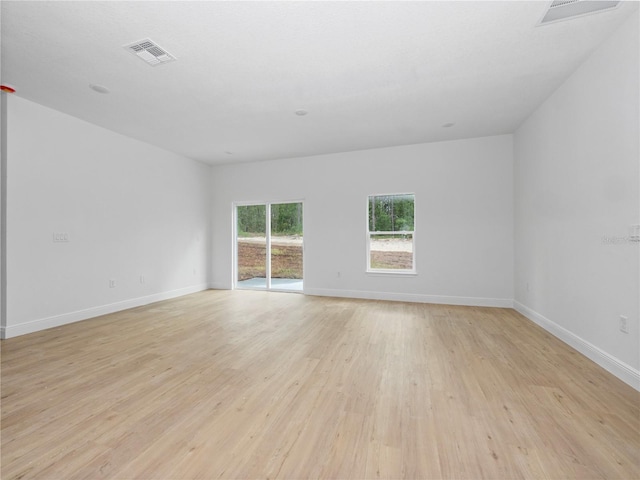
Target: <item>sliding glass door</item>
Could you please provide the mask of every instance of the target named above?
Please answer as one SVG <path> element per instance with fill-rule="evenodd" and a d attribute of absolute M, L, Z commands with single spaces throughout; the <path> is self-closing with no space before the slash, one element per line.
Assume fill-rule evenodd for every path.
<path fill-rule="evenodd" d="M 237 271 L 236 282 L 246 287 L 261 288 L 267 288 L 267 264 L 266 205 L 248 205 L 237 207 L 237 228 L 236 232 L 237 240 L 236 245 Z"/>
<path fill-rule="evenodd" d="M 289 202 L 285 203 L 269 203 L 253 205 L 236 205 L 235 258 L 236 271 L 235 288 L 278 290 L 302 292 L 303 288 L 303 204 L 299 202 Z"/>
<path fill-rule="evenodd" d="M 302 291 L 303 287 L 303 242 L 302 203 L 270 204 L 270 245 L 271 289 Z"/>

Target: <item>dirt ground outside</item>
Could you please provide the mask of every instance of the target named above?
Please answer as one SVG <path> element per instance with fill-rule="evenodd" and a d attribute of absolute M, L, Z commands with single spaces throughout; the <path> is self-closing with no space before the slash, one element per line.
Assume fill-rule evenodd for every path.
<path fill-rule="evenodd" d="M 303 279 L 303 253 L 301 237 L 272 237 L 271 248 L 271 278 Z M 266 278 L 266 241 L 264 237 L 238 238 L 238 281 L 247 280 L 253 278 Z"/>
<path fill-rule="evenodd" d="M 407 270 L 411 270 L 412 268 L 413 255 L 409 252 L 397 251 L 379 251 L 371 250 L 371 254 L 370 265 L 372 269 L 384 269 Z"/>
<path fill-rule="evenodd" d="M 412 269 L 413 255 L 413 240 L 400 238 L 379 238 L 371 240 L 370 249 L 371 258 L 370 259 L 370 267 L 374 269 L 383 269 L 408 270 Z"/>
<path fill-rule="evenodd" d="M 302 238 L 297 236 L 272 237 L 271 255 L 272 269 L 272 278 L 303 279 L 303 259 Z M 371 267 L 378 269 L 411 269 L 413 257 L 412 251 L 413 245 L 412 240 L 396 239 L 376 239 L 371 242 Z M 238 239 L 238 280 L 241 281 L 253 278 L 266 278 L 266 242 L 264 237 L 247 237 Z"/>

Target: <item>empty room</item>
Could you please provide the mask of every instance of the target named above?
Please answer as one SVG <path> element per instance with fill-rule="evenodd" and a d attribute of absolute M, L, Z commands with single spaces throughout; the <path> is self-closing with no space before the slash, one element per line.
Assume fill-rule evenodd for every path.
<path fill-rule="evenodd" d="M 1 1 L 1 90 L 0 247 L 1 451 L 0 476 L 4 479 L 640 479 L 640 9 L 637 1 Z"/>

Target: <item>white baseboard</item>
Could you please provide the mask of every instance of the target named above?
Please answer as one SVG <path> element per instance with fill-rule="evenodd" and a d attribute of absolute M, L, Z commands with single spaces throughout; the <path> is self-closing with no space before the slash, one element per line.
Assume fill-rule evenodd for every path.
<path fill-rule="evenodd" d="M 152 303 L 202 291 L 208 289 L 208 284 L 201 284 L 183 288 L 122 301 L 114 303 L 35 320 L 14 325 L 9 325 L 5 327 L 0 327 L 0 338 L 5 339 L 36 332 L 42 330 L 80 321 L 95 317 Z"/>
<path fill-rule="evenodd" d="M 513 300 L 509 299 L 474 297 L 467 297 L 417 294 L 382 292 L 376 292 L 353 290 L 323 289 L 312 288 L 305 288 L 304 293 L 308 295 L 319 296 L 365 299 L 395 301 L 418 303 L 428 303 L 453 305 L 513 308 Z"/>
<path fill-rule="evenodd" d="M 640 372 L 632 367 L 561 326 L 526 306 L 514 300 L 514 309 L 544 329 L 588 358 L 635 389 L 640 391 Z"/>
<path fill-rule="evenodd" d="M 506 308 L 513 308 L 524 316 L 538 325 L 635 389 L 640 391 L 640 371 L 621 361 L 549 319 L 520 303 L 510 299 L 430 295 L 349 290 L 306 288 L 304 293 L 308 295 L 333 297 L 425 303 Z M 86 309 L 13 325 L 0 327 L 0 338 L 6 339 L 95 317 L 209 289 L 228 290 L 228 285 L 200 284 L 192 286 Z"/>

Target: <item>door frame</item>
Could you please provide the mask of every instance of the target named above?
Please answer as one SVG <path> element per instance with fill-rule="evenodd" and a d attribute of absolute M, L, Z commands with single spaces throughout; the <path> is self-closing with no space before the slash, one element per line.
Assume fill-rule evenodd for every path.
<path fill-rule="evenodd" d="M 305 241 L 305 200 L 275 200 L 271 201 L 232 201 L 232 289 L 285 292 L 294 293 L 305 293 L 305 282 L 304 280 L 306 268 Z M 278 204 L 291 204 L 298 203 L 302 204 L 302 218 L 303 232 L 302 253 L 303 273 L 302 277 L 303 287 L 302 291 L 298 290 L 279 289 L 273 289 L 271 285 L 271 205 Z M 238 287 L 238 249 L 237 208 L 244 206 L 258 206 L 264 204 L 266 217 L 265 223 L 266 259 L 266 285 L 264 288 L 260 287 Z"/>

